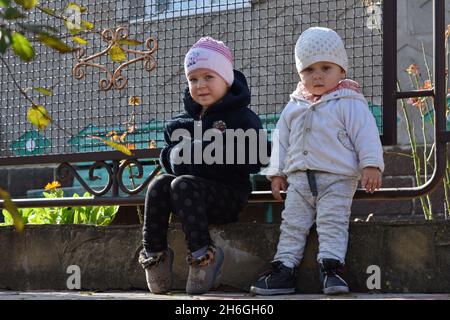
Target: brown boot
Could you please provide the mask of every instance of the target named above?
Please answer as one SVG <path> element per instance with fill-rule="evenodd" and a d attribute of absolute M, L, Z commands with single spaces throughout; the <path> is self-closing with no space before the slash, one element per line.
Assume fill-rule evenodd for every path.
<path fill-rule="evenodd" d="M 147 256 L 145 249 L 142 249 L 139 256 L 139 262 L 145 270 L 146 278 L 148 287 L 151 293 L 158 294 L 166 293 L 170 291 L 172 284 L 172 275 L 173 253 L 172 249 L 167 248 L 167 250 L 150 257 Z"/>
<path fill-rule="evenodd" d="M 208 292 L 212 287 L 220 274 L 224 258 L 224 254 L 221 248 L 210 245 L 205 253 L 206 254 L 199 258 L 194 258 L 189 252 L 187 259 L 189 266 L 189 274 L 186 286 L 186 292 L 189 294 L 202 294 Z"/>

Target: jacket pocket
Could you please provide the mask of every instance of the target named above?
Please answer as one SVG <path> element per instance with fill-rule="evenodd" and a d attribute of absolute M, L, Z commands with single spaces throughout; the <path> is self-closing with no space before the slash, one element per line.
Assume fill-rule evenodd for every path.
<path fill-rule="evenodd" d="M 353 144 L 348 134 L 345 130 L 339 130 L 337 136 L 338 139 L 344 147 L 351 151 L 355 151 L 355 149 Z"/>

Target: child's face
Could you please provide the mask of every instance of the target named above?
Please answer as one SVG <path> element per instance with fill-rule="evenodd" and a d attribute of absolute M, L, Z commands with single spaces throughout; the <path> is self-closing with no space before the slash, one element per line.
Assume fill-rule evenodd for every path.
<path fill-rule="evenodd" d="M 224 79 L 215 72 L 209 69 L 198 69 L 189 74 L 188 78 L 189 90 L 192 97 L 195 102 L 199 103 L 202 107 L 207 108 L 214 104 L 220 100 L 224 97 L 228 90 L 228 86 Z"/>
<path fill-rule="evenodd" d="M 313 95 L 320 96 L 329 91 L 338 85 L 339 81 L 345 77 L 345 73 L 343 69 L 339 66 L 333 63 L 324 61 L 320 61 L 306 68 L 300 72 L 300 77 L 305 89 Z"/>

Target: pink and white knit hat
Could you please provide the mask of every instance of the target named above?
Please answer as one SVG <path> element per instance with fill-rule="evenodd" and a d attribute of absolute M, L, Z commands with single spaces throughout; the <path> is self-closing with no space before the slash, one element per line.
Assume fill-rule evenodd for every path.
<path fill-rule="evenodd" d="M 186 54 L 184 64 L 186 77 L 195 70 L 203 68 L 212 70 L 221 76 L 230 87 L 234 81 L 233 64 L 233 58 L 230 49 L 221 41 L 216 40 L 210 37 L 203 37 L 195 43 Z"/>

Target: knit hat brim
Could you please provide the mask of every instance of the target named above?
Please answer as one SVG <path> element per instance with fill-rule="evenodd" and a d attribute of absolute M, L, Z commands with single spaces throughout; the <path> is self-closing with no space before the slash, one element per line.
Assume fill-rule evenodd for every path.
<path fill-rule="evenodd" d="M 231 86 L 234 80 L 234 76 L 232 62 L 224 58 L 220 53 L 206 49 L 202 48 L 196 48 L 190 50 L 186 56 L 185 63 L 185 72 L 186 78 L 194 71 L 200 69 L 208 69 L 213 71 L 223 78 L 226 83 Z"/>
<path fill-rule="evenodd" d="M 308 67 L 318 62 L 324 61 L 333 63 L 339 66 L 347 73 L 348 69 L 348 63 L 346 60 L 340 59 L 333 55 L 327 55 L 323 54 L 323 55 L 312 56 L 301 60 L 296 56 L 295 57 L 297 69 L 299 73 Z"/>
<path fill-rule="evenodd" d="M 321 27 L 311 27 L 304 31 L 299 37 L 296 43 L 295 50 L 295 54 L 296 66 L 299 73 L 313 64 L 320 61 L 331 62 L 341 67 L 346 73 L 348 70 L 348 59 L 344 43 L 339 35 L 332 29 Z"/>

